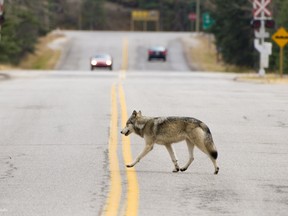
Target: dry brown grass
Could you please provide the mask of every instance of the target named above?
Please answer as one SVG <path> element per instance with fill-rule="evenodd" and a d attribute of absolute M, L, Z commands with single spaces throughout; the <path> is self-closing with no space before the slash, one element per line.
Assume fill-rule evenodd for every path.
<path fill-rule="evenodd" d="M 212 35 L 202 34 L 198 34 L 193 36 L 198 42 L 197 44 L 190 45 L 188 50 L 186 51 L 188 55 L 188 58 L 190 58 L 192 62 L 196 62 L 197 67 L 201 70 L 204 71 L 229 72 L 251 72 L 245 68 L 241 68 L 231 65 L 224 64 L 222 60 L 220 55 L 217 55 L 217 51 L 214 43 L 214 39 Z"/>
<path fill-rule="evenodd" d="M 60 37 L 64 36 L 60 34 L 51 33 L 43 37 L 39 38 L 38 42 L 35 49 L 35 53 L 29 54 L 25 57 L 23 59 L 19 65 L 20 68 L 25 69 L 32 69 L 45 70 L 54 69 L 55 65 L 56 65 L 61 54 L 61 50 L 48 48 L 48 44 L 50 43 L 54 40 Z"/>
<path fill-rule="evenodd" d="M 261 83 L 278 84 L 288 84 L 288 76 L 286 75 L 285 75 L 281 77 L 277 74 L 267 74 L 264 76 L 260 76 L 257 74 L 242 74 L 244 75 L 240 75 L 234 79 L 237 81 L 243 81 L 248 82 L 246 81 L 257 83 Z"/>
<path fill-rule="evenodd" d="M 192 62 L 192 66 L 196 66 L 199 70 L 203 71 L 226 72 L 237 72 L 242 73 L 234 80 L 241 81 L 260 83 L 288 83 L 288 75 L 281 77 L 277 73 L 273 74 L 267 74 L 264 76 L 260 76 L 250 69 L 245 68 L 241 68 L 225 64 L 221 60 L 221 56 L 217 57 L 217 53 L 215 45 L 212 37 L 204 34 L 199 34 L 193 36 L 197 41 L 197 43 L 193 43 L 189 42 L 189 39 L 183 39 L 185 51 L 188 59 L 188 61 Z"/>
<path fill-rule="evenodd" d="M 7 64 L 0 64 L 0 70 L 8 70 L 17 69 L 17 67 Z"/>
<path fill-rule="evenodd" d="M 208 71 L 225 71 L 225 68 L 221 62 L 217 61 L 217 56 L 216 49 L 213 43 L 213 40 L 207 36 L 203 35 L 198 35 L 196 36 L 195 36 L 198 42 L 194 47 L 191 47 L 189 51 L 190 57 L 193 61 L 197 62 L 197 63 L 201 69 L 201 70 Z"/>

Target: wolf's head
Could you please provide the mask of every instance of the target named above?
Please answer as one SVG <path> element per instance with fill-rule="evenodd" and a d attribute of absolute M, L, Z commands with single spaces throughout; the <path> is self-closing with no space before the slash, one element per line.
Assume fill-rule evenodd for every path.
<path fill-rule="evenodd" d="M 137 119 L 138 118 L 142 116 L 141 111 L 138 112 L 134 110 L 132 114 L 128 120 L 127 120 L 125 128 L 122 129 L 121 134 L 124 134 L 126 136 L 130 135 L 131 133 L 135 132 L 134 127 L 135 123 Z"/>

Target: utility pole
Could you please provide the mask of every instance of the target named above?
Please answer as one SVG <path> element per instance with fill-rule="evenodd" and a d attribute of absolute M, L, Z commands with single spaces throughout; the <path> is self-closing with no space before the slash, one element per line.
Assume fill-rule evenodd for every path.
<path fill-rule="evenodd" d="M 176 10 L 175 20 L 174 21 L 175 23 L 173 28 L 175 29 L 173 30 L 179 31 L 179 30 L 181 31 L 182 30 L 181 21 L 181 7 L 179 3 L 179 0 L 175 0 L 175 5 L 174 9 Z"/>
<path fill-rule="evenodd" d="M 78 30 L 82 30 L 82 19 L 83 7 L 83 3 L 80 3 L 79 8 L 80 12 L 79 10 L 78 21 Z"/>
<path fill-rule="evenodd" d="M 200 30 L 200 0 L 196 0 L 196 32 L 199 32 Z"/>

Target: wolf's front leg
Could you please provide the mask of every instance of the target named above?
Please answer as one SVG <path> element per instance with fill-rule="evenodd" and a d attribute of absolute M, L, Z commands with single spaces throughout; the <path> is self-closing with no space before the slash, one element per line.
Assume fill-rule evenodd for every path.
<path fill-rule="evenodd" d="M 126 167 L 130 168 L 134 166 L 139 162 L 140 162 L 140 160 L 150 152 L 153 148 L 153 144 L 147 145 L 147 143 L 143 150 L 137 157 L 133 163 L 126 165 Z"/>

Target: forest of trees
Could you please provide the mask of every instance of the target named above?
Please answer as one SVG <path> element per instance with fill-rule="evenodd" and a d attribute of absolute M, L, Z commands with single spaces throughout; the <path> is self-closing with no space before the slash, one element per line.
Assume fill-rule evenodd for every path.
<path fill-rule="evenodd" d="M 215 23 L 209 31 L 214 34 L 216 39 L 216 45 L 221 51 L 222 57 L 225 63 L 252 68 L 259 68 L 259 54 L 254 47 L 254 29 L 249 25 L 253 19 L 252 10 L 252 5 L 251 1 L 243 0 L 234 0 L 232 4 L 230 0 L 210 0 L 207 5 L 207 7 L 211 12 L 212 17 L 215 19 Z M 288 30 L 288 1 L 284 0 L 272 0 L 270 8 L 269 8 L 272 12 L 276 25 L 274 29 L 267 29 L 271 37 L 278 28 L 282 26 Z M 273 42 L 273 53 L 270 59 L 270 71 L 276 71 L 279 67 L 279 47 Z M 286 53 L 285 60 L 285 70 L 288 74 L 288 47 L 287 45 L 284 52 Z M 266 39 L 266 41 L 271 43 L 271 38 Z"/>
<path fill-rule="evenodd" d="M 162 31 L 191 31 L 191 23 L 188 18 L 188 13 L 196 11 L 196 0 L 40 0 L 5 0 L 5 22 L 2 26 L 0 48 L 0 63 L 8 63 L 17 64 L 26 53 L 33 52 L 35 44 L 38 38 L 57 28 L 70 29 L 97 30 L 107 30 L 107 22 L 114 22 L 110 19 L 104 6 L 106 2 L 112 2 L 126 7 L 130 10 L 135 9 L 148 9 L 159 10 L 161 18 L 160 25 Z M 256 68 L 259 60 L 258 52 L 254 48 L 253 43 L 254 37 L 253 30 L 250 25 L 252 17 L 252 4 L 250 0 L 200 0 L 201 4 L 201 13 L 209 12 L 215 21 L 215 24 L 207 31 L 214 34 L 216 39 L 216 44 L 221 52 L 223 59 L 226 63 L 244 67 Z M 282 26 L 288 30 L 288 0 L 272 0 L 271 7 L 276 24 L 276 29 L 270 30 L 271 34 L 275 32 L 278 27 Z M 279 48 L 275 43 L 273 46 L 273 55 L 270 59 L 271 70 L 278 68 L 279 60 Z M 286 61 L 288 62 L 288 45 L 284 50 Z M 288 71 L 288 63 L 285 66 L 285 71 Z"/>
<path fill-rule="evenodd" d="M 100 30 L 105 29 L 105 24 L 103 15 L 104 13 L 102 5 L 105 0 L 40 0 L 5 0 L 4 4 L 5 10 L 5 21 L 3 25 L 2 24 L 0 47 L 0 63 L 5 63 L 16 64 L 28 53 L 34 51 L 34 47 L 39 37 L 44 35 L 57 28 L 74 29 L 89 29 Z"/>

